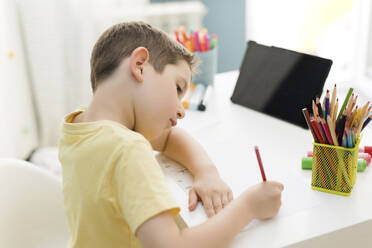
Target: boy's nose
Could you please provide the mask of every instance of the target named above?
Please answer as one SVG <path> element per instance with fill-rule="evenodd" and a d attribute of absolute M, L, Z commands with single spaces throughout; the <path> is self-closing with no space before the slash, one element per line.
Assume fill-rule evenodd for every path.
<path fill-rule="evenodd" d="M 182 105 L 183 104 L 179 104 L 179 106 L 177 112 L 177 118 L 179 119 L 183 119 L 185 116 L 185 111 Z"/>

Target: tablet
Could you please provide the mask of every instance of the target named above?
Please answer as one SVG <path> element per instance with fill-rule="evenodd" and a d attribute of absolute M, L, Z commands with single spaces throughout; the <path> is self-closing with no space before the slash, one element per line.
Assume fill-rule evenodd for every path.
<path fill-rule="evenodd" d="M 302 127 L 307 128 L 306 123 L 302 114 L 302 108 L 306 107 L 311 111 L 312 101 L 317 96 L 321 96 L 325 82 L 331 67 L 332 61 L 328 59 L 271 46 L 271 47 L 259 44 L 253 41 L 248 41 L 247 49 L 240 69 L 240 73 L 231 99 L 232 102 L 289 122 Z"/>

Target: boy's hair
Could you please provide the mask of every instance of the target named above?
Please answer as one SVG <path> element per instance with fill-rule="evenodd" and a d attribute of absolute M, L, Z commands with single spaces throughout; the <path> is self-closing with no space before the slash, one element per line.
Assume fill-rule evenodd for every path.
<path fill-rule="evenodd" d="M 112 74 L 124 58 L 128 57 L 138 47 L 144 47 L 148 49 L 149 53 L 149 61 L 150 63 L 158 73 L 161 73 L 167 64 L 175 64 L 180 60 L 185 60 L 192 70 L 196 63 L 194 55 L 176 41 L 172 39 L 164 32 L 151 26 L 151 25 L 141 22 L 124 22 L 115 25 L 106 30 L 99 38 L 93 49 L 90 62 L 91 68 L 91 83 L 93 92 L 95 91 L 100 82 Z"/>

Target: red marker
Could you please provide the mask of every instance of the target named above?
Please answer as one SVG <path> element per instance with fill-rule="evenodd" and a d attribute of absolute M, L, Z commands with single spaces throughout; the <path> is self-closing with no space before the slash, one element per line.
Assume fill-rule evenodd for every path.
<path fill-rule="evenodd" d="M 372 146 L 366 146 L 363 148 L 359 148 L 359 152 L 369 153 L 372 157 Z"/>
<path fill-rule="evenodd" d="M 255 150 L 257 158 L 261 173 L 262 177 L 262 179 L 265 183 L 266 179 L 266 178 L 262 162 L 259 151 L 258 146 L 255 146 Z"/>

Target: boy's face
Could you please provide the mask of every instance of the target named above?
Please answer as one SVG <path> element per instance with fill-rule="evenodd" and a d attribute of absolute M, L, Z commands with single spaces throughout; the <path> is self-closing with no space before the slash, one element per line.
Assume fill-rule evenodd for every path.
<path fill-rule="evenodd" d="M 163 133 L 165 129 L 168 129 L 177 124 L 177 120 L 183 118 L 185 114 L 181 101 L 189 87 L 191 76 L 191 71 L 189 66 L 185 60 L 179 60 L 177 64 L 174 65 L 170 64 L 166 65 L 162 73 L 157 73 L 154 69 L 151 64 L 147 63 L 145 67 L 141 89 L 141 93 L 137 97 L 137 102 L 135 111 L 136 115 L 135 131 L 139 132 L 149 140 L 157 137 Z"/>

